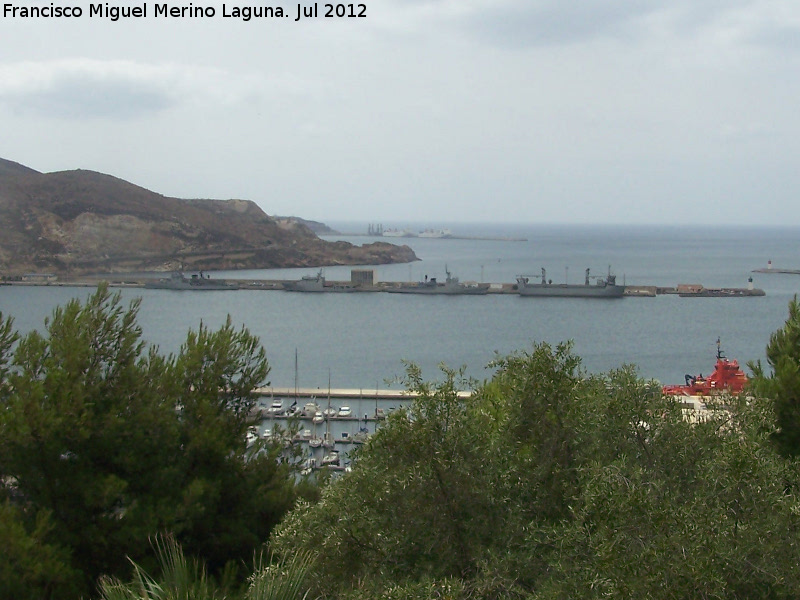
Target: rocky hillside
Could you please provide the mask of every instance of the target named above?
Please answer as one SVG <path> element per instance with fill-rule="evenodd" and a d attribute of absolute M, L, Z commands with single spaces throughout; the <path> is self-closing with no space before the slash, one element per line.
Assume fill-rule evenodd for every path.
<path fill-rule="evenodd" d="M 378 243 L 355 246 L 349 243 L 323 241 L 299 220 L 270 218 L 254 202 L 243 200 L 186 200 L 166 197 L 109 175 L 83 170 L 42 173 L 11 161 L 0 159 L 0 274 L 13 275 L 31 271 L 76 274 L 185 269 L 190 270 L 240 269 L 395 263 L 417 260 L 412 250 L 406 246 Z"/>

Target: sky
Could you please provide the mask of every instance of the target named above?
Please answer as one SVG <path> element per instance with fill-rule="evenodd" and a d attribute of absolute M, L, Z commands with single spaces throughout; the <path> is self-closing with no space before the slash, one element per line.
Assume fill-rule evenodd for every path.
<path fill-rule="evenodd" d="M 795 0 L 630 0 L 573 2 L 561 0 L 364 0 L 365 18 L 324 18 L 325 3 L 317 3 L 319 17 L 296 19 L 299 4 L 224 4 L 229 15 L 235 7 L 280 6 L 288 16 L 247 20 L 224 16 L 223 3 L 210 0 L 168 6 L 214 8 L 215 17 L 155 17 L 156 3 L 107 2 L 103 6 L 147 6 L 147 17 L 113 20 L 90 15 L 89 0 L 16 1 L 12 6 L 81 7 L 82 17 L 0 17 L 0 156 L 43 172 L 84 168 L 110 174 L 171 197 L 251 199 L 270 215 L 293 215 L 315 220 L 441 224 L 459 222 L 598 224 L 800 225 L 800 108 L 800 4 Z"/>

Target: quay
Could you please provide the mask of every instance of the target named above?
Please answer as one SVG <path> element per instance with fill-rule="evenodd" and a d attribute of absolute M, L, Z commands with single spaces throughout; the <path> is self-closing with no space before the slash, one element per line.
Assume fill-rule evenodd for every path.
<path fill-rule="evenodd" d="M 376 389 L 344 388 L 335 388 L 329 389 L 313 388 L 264 387 L 260 387 L 255 390 L 256 394 L 263 397 L 268 396 L 283 399 L 301 398 L 306 399 L 321 399 L 352 400 L 411 400 L 418 397 L 417 393 L 406 390 Z M 471 394 L 466 391 L 460 391 L 458 396 L 467 397 Z"/>
<path fill-rule="evenodd" d="M 757 297 L 766 295 L 764 290 L 752 287 L 752 277 L 747 288 L 707 288 L 701 284 L 680 284 L 676 286 L 638 285 L 624 285 L 624 297 L 653 297 L 661 295 L 677 295 L 681 297 Z M 1 284 L 14 286 L 95 287 L 102 281 L 106 281 L 110 287 L 123 288 L 145 288 L 148 281 L 152 282 L 154 278 L 121 275 L 115 276 L 85 276 L 80 278 L 36 277 L 19 280 L 5 280 Z M 369 279 L 365 282 L 343 281 L 328 281 L 323 283 L 321 289 L 304 291 L 300 289 L 300 293 L 309 293 L 313 291 L 335 293 L 340 292 L 363 293 L 379 293 L 417 285 L 406 282 L 374 282 Z M 298 281 L 294 280 L 273 280 L 231 279 L 223 280 L 232 285 L 230 292 L 236 289 L 242 290 L 283 291 Z M 516 283 L 482 283 L 473 285 L 485 288 L 485 294 L 492 295 L 500 294 L 515 295 L 519 294 Z M 784 273 L 793 273 L 800 274 L 800 270 L 767 268 L 753 272 Z"/>

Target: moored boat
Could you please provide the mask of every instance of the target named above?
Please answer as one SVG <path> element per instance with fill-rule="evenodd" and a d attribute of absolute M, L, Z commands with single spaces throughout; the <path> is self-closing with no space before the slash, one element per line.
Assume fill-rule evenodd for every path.
<path fill-rule="evenodd" d="M 590 269 L 586 268 L 584 284 L 556 284 L 547 279 L 545 267 L 541 269 L 541 282 L 537 283 L 533 281 L 531 277 L 523 276 L 517 277 L 517 289 L 520 296 L 543 297 L 568 297 L 591 298 L 620 298 L 624 296 L 625 286 L 616 285 L 616 276 L 611 274 L 609 266 L 609 274 L 605 277 L 594 277 L 590 275 Z M 591 278 L 595 278 L 595 283 L 591 283 Z"/>
<path fill-rule="evenodd" d="M 170 278 L 161 278 L 154 280 L 146 281 L 144 287 L 150 289 L 187 290 L 207 291 L 218 290 L 235 290 L 239 287 L 237 283 L 230 283 L 224 280 L 213 279 L 206 275 L 201 270 L 198 274 L 194 274 L 188 278 L 180 271 L 171 272 Z"/>
<path fill-rule="evenodd" d="M 472 284 L 460 283 L 458 277 L 453 277 L 451 273 L 446 267 L 446 280 L 443 284 L 438 282 L 436 278 L 428 278 L 426 275 L 425 280 L 413 285 L 402 285 L 398 287 L 390 287 L 386 288 L 386 292 L 395 293 L 433 294 L 452 295 L 480 295 L 487 294 L 489 290 L 489 286 L 484 284 Z"/>
<path fill-rule="evenodd" d="M 331 451 L 323 457 L 321 462 L 323 467 L 328 466 L 340 466 L 340 456 L 338 451 Z"/>
<path fill-rule="evenodd" d="M 284 288 L 286 291 L 307 292 L 325 292 L 325 279 L 321 270 L 315 275 L 311 275 L 303 276 L 300 280 L 284 283 Z"/>
<path fill-rule="evenodd" d="M 701 374 L 697 376 L 686 374 L 684 385 L 663 385 L 662 392 L 667 395 L 680 396 L 705 396 L 723 393 L 739 394 L 743 391 L 748 381 L 746 374 L 741 369 L 737 360 L 726 358 L 720 347 L 720 340 L 717 338 L 717 354 L 715 366 L 713 372 L 707 378 Z"/>

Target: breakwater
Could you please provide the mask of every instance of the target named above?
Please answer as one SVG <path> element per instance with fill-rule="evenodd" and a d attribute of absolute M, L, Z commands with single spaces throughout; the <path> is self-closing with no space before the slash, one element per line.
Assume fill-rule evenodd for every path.
<path fill-rule="evenodd" d="M 706 287 L 701 284 L 681 284 L 674 286 L 646 285 L 648 286 L 625 285 L 624 297 L 654 297 L 660 295 L 677 295 L 681 297 L 758 297 L 766 295 L 763 289 L 758 288 Z M 7 281 L 2 283 L 7 285 L 34 286 L 96 287 L 100 281 L 105 281 L 112 287 L 135 288 L 144 288 L 152 278 L 118 276 L 98 277 L 37 279 L 26 281 Z M 347 281 L 328 281 L 320 291 L 330 293 L 344 292 L 361 293 L 376 293 L 394 291 L 416 285 L 403 282 L 380 282 L 370 285 L 355 285 Z M 226 282 L 234 284 L 241 290 L 285 291 L 286 287 L 296 282 L 294 280 L 240 279 L 226 278 Z M 486 294 L 500 295 L 505 294 L 518 295 L 517 284 L 507 283 L 475 284 L 486 288 Z"/>

